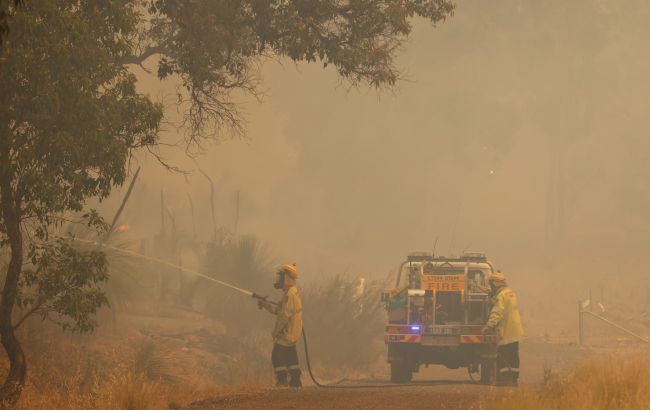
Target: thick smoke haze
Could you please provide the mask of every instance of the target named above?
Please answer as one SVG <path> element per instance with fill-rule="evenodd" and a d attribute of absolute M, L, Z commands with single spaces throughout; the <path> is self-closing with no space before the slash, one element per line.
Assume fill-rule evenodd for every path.
<path fill-rule="evenodd" d="M 0 365 L 7 379 L 0 389 L 0 401 L 17 409 L 398 408 L 426 407 L 499 409 L 510 408 L 646 408 L 650 398 L 650 276 L 646 270 L 650 233 L 650 0 L 452 0 L 112 1 L 0 0 L 0 98 L 5 128 L 0 130 L 0 276 L 4 284 L 0 306 L 0 338 L 6 354 Z M 448 266 L 407 265 L 403 261 L 412 252 L 432 252 Z M 456 258 L 465 252 L 484 253 L 498 274 L 474 257 L 462 276 Z M 294 62 L 320 55 L 329 62 Z M 111 226 L 104 233 L 94 210 Z M 350 84 L 344 78 L 383 85 Z M 220 120 L 234 127 L 209 127 Z M 2 33 L 3 11 L 9 32 Z"/>
<path fill-rule="evenodd" d="M 649 244 L 650 215 L 648 118 L 650 58 L 648 19 L 650 5 L 637 1 L 559 1 L 541 2 L 508 0 L 497 5 L 479 1 L 460 1 L 454 16 L 436 29 L 420 21 L 398 62 L 406 79 L 393 90 L 350 89 L 330 68 L 269 61 L 262 67 L 264 102 L 243 99 L 247 123 L 245 140 L 223 140 L 192 160 L 176 149 L 162 151 L 170 163 L 193 172 L 188 175 L 169 173 L 150 156 L 138 159 L 144 170 L 124 219 L 132 225 L 132 235 L 160 230 L 160 189 L 180 231 L 208 238 L 212 228 L 209 204 L 210 186 L 198 167 L 214 179 L 217 224 L 233 229 L 236 222 L 236 194 L 240 197 L 238 233 L 255 233 L 267 243 L 278 262 L 295 261 L 306 270 L 305 279 L 340 273 L 384 278 L 410 250 L 431 250 L 437 237 L 437 254 L 457 254 L 465 250 L 485 251 L 498 266 L 513 274 L 515 284 L 543 272 L 549 278 L 563 276 L 576 287 L 584 277 L 599 280 L 608 275 L 620 275 L 640 264 Z M 175 84 L 163 89 L 149 87 L 144 73 L 144 90 L 161 98 L 174 98 Z M 102 206 L 106 211 L 115 209 L 125 188 Z M 192 227 L 188 193 L 194 203 L 196 228 Z M 169 127 L 166 139 L 171 142 L 182 138 Z"/>

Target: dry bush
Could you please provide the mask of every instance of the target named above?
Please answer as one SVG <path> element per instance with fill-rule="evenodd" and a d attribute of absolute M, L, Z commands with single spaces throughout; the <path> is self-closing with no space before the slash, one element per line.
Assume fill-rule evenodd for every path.
<path fill-rule="evenodd" d="M 226 373 L 224 382 L 228 384 L 247 384 L 268 383 L 270 371 L 270 351 L 273 343 L 270 336 L 275 318 L 266 312 L 258 309 L 256 300 L 230 289 L 200 279 L 197 283 L 201 284 L 196 293 L 197 299 L 204 299 L 203 311 L 206 316 L 219 322 L 225 327 L 225 334 L 215 340 L 210 350 L 225 357 Z M 273 289 L 272 284 L 274 279 L 272 262 L 267 248 L 256 236 L 247 235 L 227 240 L 217 240 L 205 245 L 205 253 L 201 261 L 201 269 L 217 279 L 269 296 L 270 300 L 277 300 L 281 298 L 281 293 Z"/>
<path fill-rule="evenodd" d="M 366 375 L 371 368 L 382 360 L 385 349 L 383 338 L 383 329 L 385 325 L 385 313 L 381 300 L 381 291 L 387 286 L 381 281 L 366 282 L 364 286 L 360 286 L 360 279 L 353 277 L 335 276 L 323 280 L 320 284 L 311 286 L 299 286 L 303 307 L 304 326 L 308 337 L 311 358 L 319 375 L 323 377 L 338 378 L 342 376 L 355 377 Z M 271 339 L 270 335 L 275 318 L 267 313 L 258 309 L 254 300 L 235 293 L 231 289 L 212 288 L 206 307 L 206 314 L 224 324 L 229 335 L 235 335 L 240 340 L 237 351 L 223 350 L 231 354 L 237 354 L 242 360 L 232 364 L 232 383 L 250 382 L 257 383 L 268 380 L 270 357 Z M 278 300 L 281 296 L 280 292 L 268 289 L 274 277 L 257 272 L 254 290 L 267 289 L 270 300 Z M 352 375 L 352 370 L 358 374 Z"/>
<path fill-rule="evenodd" d="M 29 368 L 25 389 L 16 409 L 89 409 L 93 408 L 110 409 L 157 409 L 166 404 L 159 396 L 158 391 L 176 380 L 170 371 L 173 370 L 166 353 L 149 339 L 131 338 L 107 340 L 103 337 L 62 334 L 54 324 L 37 322 L 33 320 L 25 323 L 24 327 L 20 329 L 19 336 L 25 340 L 25 346 Z M 3 357 L 0 361 L 0 375 L 5 373 L 7 366 L 6 361 Z"/>
<path fill-rule="evenodd" d="M 204 256 L 201 261 L 202 271 L 207 272 L 218 280 L 225 281 L 239 287 L 270 296 L 270 300 L 280 299 L 281 295 L 273 289 L 272 284 L 274 280 L 273 267 L 267 248 L 260 240 L 250 234 L 231 241 L 216 241 L 207 244 Z M 266 328 L 270 334 L 273 319 L 257 308 L 257 304 L 255 300 L 231 289 L 200 279 L 201 288 L 197 293 L 202 294 L 205 300 L 203 311 L 207 316 L 224 324 L 228 334 L 235 335 L 241 338 L 247 338 Z"/>
<path fill-rule="evenodd" d="M 158 387 L 156 383 L 151 381 L 142 373 L 138 373 L 130 371 L 114 373 L 105 384 L 98 386 L 99 391 L 97 403 L 99 408 L 110 410 L 146 410 L 158 408 Z"/>
<path fill-rule="evenodd" d="M 311 358 L 321 375 L 325 372 L 333 375 L 351 371 L 367 371 L 378 362 L 385 352 L 383 333 L 386 318 L 381 299 L 381 293 L 386 283 L 379 281 L 373 281 L 360 286 L 360 279 L 341 276 L 337 276 L 324 282 L 320 285 L 307 288 L 303 293 L 303 301 L 305 328 L 307 334 Z"/>
<path fill-rule="evenodd" d="M 647 350 L 634 355 L 588 358 L 578 364 L 564 375 L 554 375 L 547 377 L 544 385 L 538 390 L 523 390 L 507 396 L 490 400 L 484 408 L 488 410 L 506 410 L 510 409 L 545 410 L 565 409 L 580 410 L 627 410 L 650 409 L 650 359 Z"/>
<path fill-rule="evenodd" d="M 235 285 L 242 288 L 259 291 L 268 291 L 273 280 L 274 264 L 268 248 L 260 239 L 253 235 L 244 235 L 235 238 L 218 240 L 206 243 L 200 261 L 200 270 L 215 278 Z M 207 286 L 204 280 L 200 278 L 199 282 Z M 208 291 L 216 290 L 220 288 L 215 288 Z"/>
<path fill-rule="evenodd" d="M 177 377 L 173 374 L 169 358 L 161 352 L 159 347 L 151 340 L 146 340 L 141 344 L 140 348 L 136 351 L 134 361 L 134 372 L 143 375 L 148 379 L 152 381 L 162 381 L 173 382 L 177 381 Z"/>

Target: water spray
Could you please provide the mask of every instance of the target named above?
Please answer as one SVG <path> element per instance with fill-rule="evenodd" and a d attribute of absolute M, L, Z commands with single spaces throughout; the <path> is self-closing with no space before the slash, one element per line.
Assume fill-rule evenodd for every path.
<path fill-rule="evenodd" d="M 253 292 L 214 278 L 200 272 L 185 268 L 179 265 L 166 261 L 162 259 L 149 256 L 127 249 L 121 248 L 95 241 L 73 237 L 67 239 L 113 250 L 123 254 L 133 256 L 161 264 L 170 267 L 178 269 L 186 273 L 196 276 L 246 295 L 271 305 L 278 306 L 278 303 L 267 300 L 268 296 L 262 296 Z M 436 385 L 439 383 L 431 382 L 415 382 L 399 384 L 374 384 L 352 385 L 339 385 L 342 381 L 332 384 L 324 384 L 318 381 L 314 375 L 311 366 L 306 333 L 303 326 L 302 334 L 306 366 L 310 377 L 315 386 L 322 388 L 338 388 L 342 389 L 371 388 L 406 387 L 416 384 L 419 385 Z"/>
<path fill-rule="evenodd" d="M 149 256 L 127 249 L 117 247 L 103 243 L 75 237 L 71 240 L 93 245 L 113 250 L 123 254 L 133 256 L 161 264 L 170 267 L 178 269 L 184 272 L 207 280 L 220 285 L 231 289 L 256 299 L 262 300 L 268 303 L 275 304 L 275 302 L 271 302 L 267 300 L 268 297 L 259 295 L 253 292 L 236 286 L 207 275 L 164 260 L 159 258 Z"/>

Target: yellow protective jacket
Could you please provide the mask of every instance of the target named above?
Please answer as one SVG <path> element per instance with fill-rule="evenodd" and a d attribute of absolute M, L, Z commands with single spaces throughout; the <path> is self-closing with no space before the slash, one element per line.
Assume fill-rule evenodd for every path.
<path fill-rule="evenodd" d="M 501 345 L 517 342 L 522 339 L 524 333 L 517 305 L 517 297 L 513 290 L 507 287 L 503 287 L 498 290 L 496 295 L 493 300 L 493 306 L 489 316 L 487 326 L 491 328 L 496 328 L 499 339 L 498 344 Z"/>
<path fill-rule="evenodd" d="M 285 290 L 285 294 L 276 312 L 277 316 L 276 323 L 274 328 L 273 335 L 275 342 L 284 346 L 293 346 L 298 342 L 301 336 L 303 323 L 302 320 L 302 304 L 296 287 L 292 286 Z"/>

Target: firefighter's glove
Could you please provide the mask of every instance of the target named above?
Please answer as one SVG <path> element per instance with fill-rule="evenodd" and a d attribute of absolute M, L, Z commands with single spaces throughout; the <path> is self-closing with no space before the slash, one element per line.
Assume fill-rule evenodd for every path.
<path fill-rule="evenodd" d="M 488 334 L 493 332 L 493 329 L 489 326 L 484 326 L 482 329 L 482 334 Z"/>
<path fill-rule="evenodd" d="M 276 307 L 271 303 L 265 300 L 258 300 L 258 308 L 266 310 L 272 313 L 276 313 Z"/>

